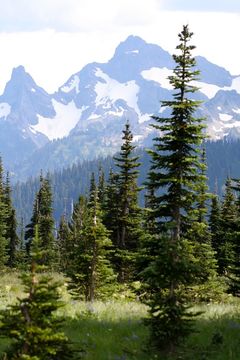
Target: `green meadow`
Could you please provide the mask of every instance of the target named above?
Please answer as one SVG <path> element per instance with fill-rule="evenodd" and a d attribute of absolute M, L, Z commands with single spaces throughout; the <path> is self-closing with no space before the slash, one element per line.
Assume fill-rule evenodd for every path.
<path fill-rule="evenodd" d="M 231 297 L 225 297 L 224 302 L 214 303 L 204 303 L 192 306 L 194 310 L 200 311 L 201 315 L 196 318 L 195 332 L 190 336 L 185 344 L 169 357 L 164 354 L 159 354 L 148 346 L 149 331 L 144 324 L 144 318 L 148 317 L 147 307 L 137 300 L 130 300 L 122 294 L 103 302 L 98 301 L 90 303 L 75 300 L 67 293 L 66 284 L 59 289 L 66 305 L 60 309 L 56 315 L 65 318 L 63 330 L 68 336 L 77 352 L 76 353 L 86 360 L 152 360 L 156 359 L 183 360 L 240 360 L 240 301 Z M 1 289 L 0 307 L 3 308 L 25 294 L 17 274 L 4 274 L 0 279 Z M 0 338 L 0 351 L 1 357 L 9 343 L 8 339 Z M 60 274 L 55 276 L 56 280 L 61 278 Z"/>

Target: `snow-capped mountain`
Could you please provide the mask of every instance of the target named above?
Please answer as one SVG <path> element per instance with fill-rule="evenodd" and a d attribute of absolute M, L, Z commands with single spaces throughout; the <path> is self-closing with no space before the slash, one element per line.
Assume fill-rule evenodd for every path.
<path fill-rule="evenodd" d="M 21 66 L 13 70 L 12 76 L 0 98 L 0 151 L 4 158 L 12 166 L 18 164 L 18 168 L 25 169 L 27 175 L 29 163 L 36 172 L 41 168 L 47 168 L 51 169 L 84 159 L 91 159 L 98 156 L 105 156 L 117 151 L 121 143 L 121 132 L 127 119 L 131 122 L 135 142 L 142 146 L 150 144 L 153 130 L 150 126 L 152 114 L 166 114 L 169 109 L 161 108 L 161 100 L 171 99 L 172 89 L 168 79 L 174 67 L 174 63 L 170 54 L 157 45 L 147 43 L 139 37 L 130 36 L 117 47 L 114 56 L 106 63 L 92 63 L 85 66 L 82 70 L 75 74 L 53 94 L 49 94 L 37 85 L 32 78 Z M 209 135 L 213 139 L 228 137 L 236 138 L 240 137 L 240 77 L 232 76 L 227 70 L 212 63 L 203 57 L 197 56 L 197 67 L 201 72 L 200 80 L 194 84 L 200 88 L 199 92 L 195 95 L 197 99 L 204 100 L 199 113 L 206 117 Z"/>

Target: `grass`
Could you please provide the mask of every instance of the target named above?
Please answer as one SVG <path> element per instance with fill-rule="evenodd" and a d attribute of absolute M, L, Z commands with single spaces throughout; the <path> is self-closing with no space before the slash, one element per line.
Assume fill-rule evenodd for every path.
<path fill-rule="evenodd" d="M 142 319 L 146 314 L 146 308 L 139 303 L 129 302 L 108 301 L 110 302 L 97 302 L 93 304 L 87 304 L 76 302 L 72 307 L 68 313 L 70 316 L 66 322 L 65 331 L 69 338 L 79 344 L 79 347 L 83 346 L 86 350 L 85 359 L 90 360 L 99 360 L 150 359 L 149 354 L 144 353 L 144 347 L 142 346 L 147 334 L 145 326 L 143 324 Z"/>
<path fill-rule="evenodd" d="M 196 332 L 192 334 L 174 356 L 168 358 L 164 355 L 159 354 L 147 347 L 148 330 L 143 323 L 143 318 L 147 316 L 147 307 L 136 301 L 129 301 L 121 299 L 103 302 L 86 303 L 73 300 L 68 294 L 64 286 L 61 290 L 66 306 L 60 310 L 57 315 L 65 318 L 64 330 L 77 349 L 85 348 L 84 360 L 168 360 L 240 360 L 240 302 L 236 300 L 229 300 L 225 303 L 195 305 L 196 311 L 202 311 L 202 315 L 196 319 Z M 12 303 L 15 299 L 23 294 L 23 290 L 19 283 L 16 274 L 6 274 L 0 278 L 0 308 L 4 308 L 8 303 Z M 7 344 L 6 340 L 0 339 L 0 356 Z"/>

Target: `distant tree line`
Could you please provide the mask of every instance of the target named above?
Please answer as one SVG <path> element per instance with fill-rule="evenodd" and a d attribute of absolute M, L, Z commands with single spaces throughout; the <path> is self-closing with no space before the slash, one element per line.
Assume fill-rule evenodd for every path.
<path fill-rule="evenodd" d="M 105 180 L 108 180 L 109 173 L 111 167 L 115 172 L 116 166 L 113 157 L 109 157 L 75 164 L 69 167 L 47 174 L 51 184 L 53 195 L 53 213 L 55 221 L 58 225 L 63 212 L 69 220 L 73 209 L 73 204 L 78 200 L 79 194 L 85 195 L 89 190 L 89 183 L 93 172 L 97 178 L 100 166 L 105 175 Z M 240 140 L 230 141 L 223 140 L 213 141 L 206 140 L 205 144 L 206 150 L 207 174 L 207 182 L 211 192 L 216 192 L 221 199 L 224 192 L 226 177 L 240 178 Z M 16 211 L 16 215 L 19 225 L 22 221 L 26 225 L 31 217 L 32 205 L 35 195 L 39 188 L 40 182 L 39 177 L 29 179 L 24 183 L 17 183 L 12 186 L 12 200 Z M 145 149 L 140 148 L 136 148 L 133 153 L 139 157 L 140 164 L 139 168 L 138 184 L 141 188 L 138 199 L 141 207 L 144 207 L 146 190 L 144 184 L 150 165 L 150 156 Z"/>

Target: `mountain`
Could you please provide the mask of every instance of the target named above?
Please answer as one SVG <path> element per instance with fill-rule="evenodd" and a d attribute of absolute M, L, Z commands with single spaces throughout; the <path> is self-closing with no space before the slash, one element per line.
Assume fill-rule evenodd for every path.
<path fill-rule="evenodd" d="M 118 150 L 121 144 L 121 132 L 127 119 L 130 121 L 136 144 L 142 147 L 150 146 L 154 131 L 151 126 L 151 114 L 157 114 L 168 115 L 169 110 L 161 107 L 160 101 L 170 99 L 172 95 L 172 89 L 167 78 L 172 72 L 174 63 L 170 54 L 157 45 L 147 43 L 138 36 L 129 36 L 126 40 L 119 44 L 112 58 L 106 63 L 95 63 L 88 64 L 80 71 L 73 75 L 53 94 L 48 94 L 45 90 L 38 86 L 22 66 L 13 70 L 12 76 L 0 98 L 0 152 L 3 156 L 4 161 L 15 176 L 22 179 L 37 173 L 42 169 L 52 170 L 78 161 L 89 160 L 102 156 L 112 155 Z M 240 76 L 232 76 L 227 70 L 210 62 L 202 56 L 196 56 L 197 66 L 201 72 L 201 79 L 194 84 L 200 88 L 194 97 L 203 101 L 197 115 L 206 117 L 208 135 L 215 140 L 226 138 L 236 139 L 240 137 Z"/>

